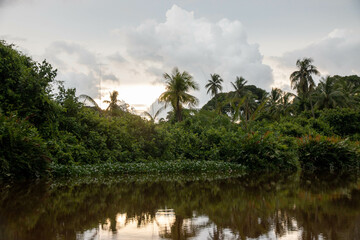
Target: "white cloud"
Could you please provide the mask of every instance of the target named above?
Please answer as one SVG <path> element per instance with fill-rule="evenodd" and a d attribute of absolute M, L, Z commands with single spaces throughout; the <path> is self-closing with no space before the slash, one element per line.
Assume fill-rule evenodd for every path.
<path fill-rule="evenodd" d="M 291 73 L 296 70 L 295 64 L 297 59 L 308 57 L 312 58 L 314 61 L 313 63 L 318 69 L 322 75 L 350 75 L 359 74 L 360 70 L 360 34 L 350 30 L 342 29 L 335 29 L 325 37 L 318 41 L 311 44 L 304 48 L 289 52 L 280 57 L 272 57 L 266 60 L 274 68 L 275 81 L 274 85 L 286 87 L 290 84 L 289 77 Z"/>
<path fill-rule="evenodd" d="M 86 94 L 95 98 L 99 98 L 100 83 L 100 79 L 105 82 L 117 82 L 120 80 L 112 73 L 108 69 L 104 64 L 100 64 L 100 60 L 98 60 L 97 55 L 80 44 L 62 41 L 58 41 L 52 43 L 49 47 L 45 49 L 45 57 L 57 69 L 59 74 L 57 79 L 64 81 L 65 87 L 76 88 L 78 94 Z"/>
<path fill-rule="evenodd" d="M 176 65 L 181 71 L 185 70 L 191 73 L 201 88 L 199 92 L 194 93 L 200 100 L 203 105 L 209 98 L 206 94 L 204 87 L 211 74 L 215 72 L 221 75 L 225 81 L 224 91 L 231 91 L 230 82 L 234 81 L 236 76 L 242 76 L 246 78 L 249 84 L 254 84 L 260 87 L 268 89 L 272 81 L 272 72 L 270 67 L 262 63 L 262 56 L 259 51 L 259 45 L 248 43 L 246 34 L 242 24 L 238 21 L 231 21 L 227 19 L 223 19 L 217 22 L 212 22 L 204 18 L 196 18 L 193 12 L 187 11 L 175 5 L 166 12 L 166 19 L 163 23 L 152 20 L 148 20 L 137 26 L 119 29 L 112 31 L 118 35 L 122 45 L 126 45 L 127 53 L 126 59 L 138 66 L 137 70 L 142 72 L 146 75 L 152 76 L 161 79 L 162 72 L 170 72 Z"/>

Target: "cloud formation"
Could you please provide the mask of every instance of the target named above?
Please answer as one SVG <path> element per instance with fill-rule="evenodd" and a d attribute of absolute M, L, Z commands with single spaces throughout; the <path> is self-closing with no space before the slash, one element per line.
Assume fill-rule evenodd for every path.
<path fill-rule="evenodd" d="M 84 94 L 84 93 L 93 97 L 99 97 L 100 84 L 100 80 L 105 81 L 116 82 L 120 80 L 104 66 L 100 62 L 97 58 L 96 54 L 87 49 L 82 45 L 75 43 L 63 41 L 55 41 L 45 51 L 44 55 L 55 67 L 59 69 L 59 74 L 58 79 L 64 81 L 67 87 L 76 88 L 79 94 Z"/>
<path fill-rule="evenodd" d="M 253 84 L 268 89 L 272 82 L 272 71 L 270 67 L 262 63 L 262 56 L 259 51 L 259 45 L 248 43 L 246 33 L 240 21 L 231 21 L 227 19 L 223 19 L 217 22 L 212 22 L 204 18 L 196 18 L 194 13 L 174 5 L 166 13 L 166 19 L 163 23 L 152 20 L 148 20 L 137 26 L 119 29 L 112 31 L 118 34 L 122 44 L 126 46 L 127 59 L 135 63 L 149 75 L 155 76 L 160 80 L 162 72 L 170 72 L 176 65 L 181 71 L 185 70 L 191 73 L 199 84 L 201 91 L 194 94 L 200 98 L 200 103 L 203 104 L 210 98 L 206 94 L 204 87 L 211 74 L 215 72 L 221 75 L 225 81 L 225 86 L 224 90 L 231 91 L 230 82 L 234 81 L 236 76 L 242 76 L 246 78 L 249 84 Z"/>
<path fill-rule="evenodd" d="M 275 81 L 279 86 L 289 85 L 289 76 L 296 68 L 295 64 L 297 59 L 308 57 L 312 58 L 314 61 L 313 65 L 317 66 L 322 76 L 329 75 L 353 75 L 355 74 L 360 75 L 360 34 L 344 29 L 335 29 L 322 39 L 304 48 L 289 52 L 280 57 L 272 57 L 270 60 L 274 69 Z M 279 72 L 279 76 L 275 74 Z"/>

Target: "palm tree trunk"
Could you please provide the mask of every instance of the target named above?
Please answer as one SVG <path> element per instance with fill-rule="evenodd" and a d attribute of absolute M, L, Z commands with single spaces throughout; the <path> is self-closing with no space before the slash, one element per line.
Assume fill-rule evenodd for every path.
<path fill-rule="evenodd" d="M 182 116 L 180 106 L 179 99 L 177 99 L 176 108 L 176 117 L 178 122 L 181 122 L 182 120 Z"/>
<path fill-rule="evenodd" d="M 313 118 L 315 118 L 314 109 L 311 96 L 311 92 L 309 96 L 310 102 L 311 110 Z"/>

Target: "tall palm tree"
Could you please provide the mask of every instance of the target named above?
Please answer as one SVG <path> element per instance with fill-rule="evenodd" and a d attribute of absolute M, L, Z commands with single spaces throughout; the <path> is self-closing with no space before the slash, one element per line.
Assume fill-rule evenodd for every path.
<path fill-rule="evenodd" d="M 236 94 L 237 97 L 241 97 L 246 94 L 247 91 L 246 91 L 245 87 L 247 82 L 244 78 L 240 76 L 241 77 L 236 77 L 235 83 L 231 83 L 235 90 Z"/>
<path fill-rule="evenodd" d="M 284 92 L 282 97 L 280 101 L 280 114 L 283 116 L 291 115 L 293 113 L 294 109 L 293 101 L 295 97 L 295 94 L 288 92 Z"/>
<path fill-rule="evenodd" d="M 182 113 L 183 105 L 189 105 L 190 107 L 194 106 L 198 104 L 198 99 L 188 93 L 191 90 L 198 90 L 198 86 L 189 73 L 185 71 L 181 73 L 176 66 L 172 71 L 171 75 L 167 73 L 163 74 L 166 84 L 166 91 L 159 96 L 159 101 L 164 102 L 166 105 L 170 103 L 174 111 L 177 121 L 182 121 Z"/>
<path fill-rule="evenodd" d="M 205 86 L 208 90 L 207 89 L 207 94 L 211 93 L 212 96 L 216 96 L 219 91 L 222 91 L 222 84 L 223 80 L 218 74 L 214 73 L 215 74 L 210 74 L 211 78 L 212 79 L 208 80 L 208 84 Z"/>
<path fill-rule="evenodd" d="M 215 109 L 219 108 L 217 107 L 218 104 L 216 95 L 217 95 L 219 91 L 222 91 L 222 87 L 221 82 L 222 84 L 223 80 L 218 74 L 214 73 L 215 74 L 210 74 L 211 78 L 212 79 L 208 80 L 208 84 L 205 86 L 208 90 L 207 89 L 207 94 L 211 93 L 212 96 L 215 97 Z"/>
<path fill-rule="evenodd" d="M 109 104 L 107 108 L 106 107 L 106 111 L 111 112 L 109 113 L 114 113 L 119 110 L 126 111 L 128 111 L 129 105 L 123 101 L 118 99 L 119 92 L 118 94 L 118 92 L 114 90 L 114 91 L 110 93 L 110 100 L 105 100 L 102 102 Z"/>
<path fill-rule="evenodd" d="M 283 91 L 280 89 L 276 88 L 272 88 L 267 101 L 267 109 L 271 117 L 275 119 L 278 119 L 281 113 L 280 112 L 280 103 L 283 95 Z"/>
<path fill-rule="evenodd" d="M 296 63 L 298 70 L 293 72 L 290 76 L 291 86 L 292 88 L 297 90 L 298 97 L 304 101 L 305 100 L 309 99 L 310 101 L 311 110 L 314 116 L 312 100 L 311 99 L 311 95 L 315 87 L 315 83 L 312 77 L 312 75 L 319 75 L 319 71 L 317 69 L 314 65 L 312 65 L 313 60 L 310 58 L 305 58 L 301 60 L 299 58 Z M 305 107 L 306 109 L 306 104 Z"/>
<path fill-rule="evenodd" d="M 335 80 L 328 76 L 326 78 L 322 78 L 316 89 L 315 97 L 316 101 L 315 105 L 316 107 L 321 109 L 326 108 L 334 108 L 338 106 L 345 106 L 345 98 L 343 94 L 340 90 L 335 87 L 334 81 Z"/>

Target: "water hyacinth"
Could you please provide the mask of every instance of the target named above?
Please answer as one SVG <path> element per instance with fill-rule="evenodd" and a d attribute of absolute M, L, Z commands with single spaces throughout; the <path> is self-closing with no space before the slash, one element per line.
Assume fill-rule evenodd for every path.
<path fill-rule="evenodd" d="M 52 176 L 57 177 L 92 176 L 113 175 L 136 174 L 160 174 L 195 173 L 226 173 L 224 172 L 233 173 L 231 172 L 238 173 L 244 172 L 245 167 L 239 164 L 225 162 L 205 161 L 173 161 L 165 162 L 155 161 L 157 162 L 139 163 L 112 163 L 108 162 L 99 164 L 75 165 L 71 165 L 51 164 L 50 169 Z"/>

